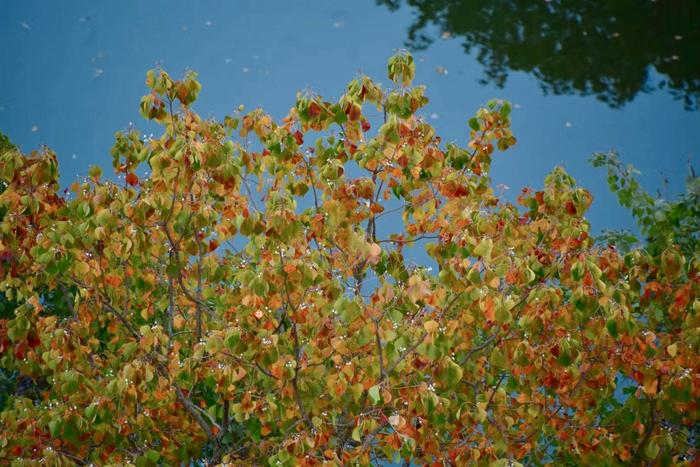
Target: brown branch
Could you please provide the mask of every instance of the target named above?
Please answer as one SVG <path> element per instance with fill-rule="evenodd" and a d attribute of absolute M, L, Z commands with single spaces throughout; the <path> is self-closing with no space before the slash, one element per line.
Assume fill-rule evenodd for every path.
<path fill-rule="evenodd" d="M 172 384 L 176 392 L 178 400 L 181 402 L 189 414 L 193 417 L 203 430 L 207 436 L 211 440 L 216 439 L 213 433 L 212 428 L 208 422 L 204 419 L 198 410 L 203 410 L 199 408 L 187 398 L 177 384 Z"/>
<path fill-rule="evenodd" d="M 656 400 L 648 396 L 649 404 L 649 415 L 650 421 L 648 429 L 646 431 L 644 436 L 637 446 L 634 456 L 631 463 L 633 465 L 640 465 L 639 461 L 641 460 L 642 452 L 649 440 L 655 428 L 656 424 L 655 414 L 656 412 Z M 657 388 L 661 387 L 661 375 L 657 379 Z"/>
<path fill-rule="evenodd" d="M 426 330 L 417 341 L 408 348 L 407 347 L 406 351 L 386 370 L 385 377 L 388 377 L 402 361 L 406 359 L 418 346 L 420 346 L 428 335 Z M 437 319 L 442 318 L 451 308 L 458 299 L 465 292 L 461 291 L 455 295 L 445 308 L 438 314 Z"/>
<path fill-rule="evenodd" d="M 499 336 L 497 331 L 496 336 L 491 336 L 483 343 L 478 346 L 471 349 L 466 354 L 458 363 L 462 366 L 468 360 L 476 353 L 483 350 L 491 344 L 497 345 L 504 339 L 505 335 Z M 516 308 L 525 303 L 528 297 L 531 290 L 531 288 L 524 297 L 512 307 L 509 309 L 512 310 Z M 517 320 L 518 317 L 521 310 L 519 310 L 513 318 L 513 320 Z"/>
<path fill-rule="evenodd" d="M 173 279 L 171 276 L 168 281 L 168 301 L 166 329 L 168 335 L 171 340 L 173 336 L 173 323 L 175 307 L 174 300 L 174 288 Z M 170 342 L 169 346 L 173 344 Z"/>
<path fill-rule="evenodd" d="M 56 452 L 60 455 L 65 457 L 69 459 L 75 463 L 80 466 L 84 466 L 87 465 L 87 461 L 75 455 L 63 450 L 56 450 Z"/>
<path fill-rule="evenodd" d="M 178 243 L 175 242 L 165 222 L 160 224 L 164 231 L 170 245 L 174 252 L 174 257 L 178 271 L 176 277 L 178 284 L 187 298 L 198 307 L 200 307 L 207 312 L 208 316 L 212 317 L 213 310 L 207 304 L 200 300 L 191 293 L 185 285 L 183 281 L 181 263 L 180 264 Z"/>
<path fill-rule="evenodd" d="M 399 239 L 389 239 L 377 240 L 376 243 L 393 243 L 402 244 L 411 243 L 425 239 L 438 239 L 441 237 L 438 235 L 422 235 L 424 236 L 419 236 L 412 239 L 407 239 L 403 240 Z"/>
<path fill-rule="evenodd" d="M 223 409 L 222 432 L 222 436 L 225 436 L 227 434 L 230 422 L 230 416 L 229 412 L 230 404 L 229 400 L 225 400 L 223 404 Z"/>
<path fill-rule="evenodd" d="M 292 379 L 292 384 L 294 392 L 294 395 L 300 414 L 307 424 L 308 428 L 313 429 L 313 424 L 304 407 L 298 384 L 298 376 L 300 369 L 300 349 L 297 326 L 296 322 L 292 322 L 292 331 L 294 339 L 294 343 L 295 359 L 296 365 L 293 378 Z"/>
<path fill-rule="evenodd" d="M 275 376 L 270 372 L 262 367 L 259 363 L 255 362 L 255 367 L 259 370 L 265 375 L 276 380 L 279 379 Z"/>
<path fill-rule="evenodd" d="M 65 285 L 65 284 L 61 283 L 61 289 L 63 293 L 63 298 L 65 303 L 69 310 L 72 315 L 76 316 L 76 313 L 73 304 L 69 299 L 69 291 Z"/>
<path fill-rule="evenodd" d="M 109 303 L 109 301 L 105 295 L 101 291 L 96 288 L 91 287 L 75 278 L 71 277 L 71 280 L 78 286 L 84 289 L 92 290 L 98 294 L 101 303 L 111 312 L 116 315 L 119 319 L 124 325 L 132 336 L 138 340 L 141 338 L 140 334 L 135 330 L 124 316 L 121 311 Z"/>
<path fill-rule="evenodd" d="M 379 325 L 380 321 L 379 319 L 374 321 L 375 325 L 375 339 L 377 347 L 379 363 L 380 371 L 380 380 L 385 380 L 385 371 L 383 357 L 383 351 L 380 338 L 379 329 Z"/>
<path fill-rule="evenodd" d="M 201 249 L 201 245 L 198 244 L 199 253 L 200 253 L 197 264 L 197 277 L 196 298 L 197 298 L 195 307 L 196 309 L 196 330 L 195 334 L 197 343 L 202 337 L 203 327 L 202 318 L 201 292 L 202 286 L 202 281 L 201 264 L 203 260 L 203 254 Z"/>
<path fill-rule="evenodd" d="M 466 355 L 458 362 L 460 366 L 464 364 L 468 360 L 476 353 L 483 350 L 495 341 L 495 336 L 490 336 L 485 342 L 478 346 L 468 350 Z"/>
<path fill-rule="evenodd" d="M 306 411 L 302 400 L 300 390 L 298 384 L 298 376 L 301 369 L 301 349 L 298 331 L 297 324 L 290 316 L 290 320 L 292 323 L 292 333 L 294 341 L 294 357 L 296 365 L 294 371 L 294 375 L 292 379 L 292 385 L 295 399 L 302 418 L 306 423 L 309 429 L 313 429 L 313 424 Z M 292 304 L 289 290 L 289 286 L 286 274 L 283 274 L 284 282 L 284 290 L 286 297 L 285 306 L 289 312 L 290 307 L 292 312 L 296 311 L 296 306 Z M 281 250 L 278 250 L 278 253 L 282 270 L 284 270 L 285 262 Z"/>
<path fill-rule="evenodd" d="M 119 310 L 113 306 L 107 301 L 103 297 L 102 301 L 103 305 L 107 307 L 113 314 L 115 314 L 124 325 L 133 337 L 139 340 L 141 339 L 140 334 L 135 331 L 131 325 Z"/>
<path fill-rule="evenodd" d="M 249 367 L 255 367 L 265 375 L 276 380 L 279 379 L 272 374 L 272 373 L 265 369 L 257 362 L 253 363 L 248 362 L 241 358 L 226 351 L 221 351 L 222 354 L 233 359 L 238 363 L 242 365 L 245 365 Z"/>

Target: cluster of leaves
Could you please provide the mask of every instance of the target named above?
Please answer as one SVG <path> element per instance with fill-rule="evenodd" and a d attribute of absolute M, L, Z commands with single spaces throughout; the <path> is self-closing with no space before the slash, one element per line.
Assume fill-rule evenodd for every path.
<path fill-rule="evenodd" d="M 0 196 L 0 291 L 17 304 L 12 317 L 0 323 L 0 365 L 35 382 L 40 398 L 13 394 L 1 414 L 0 459 L 20 465 L 35 463 L 131 463 L 143 466 L 197 461 L 281 465 L 363 465 L 400 458 L 445 465 L 546 463 L 606 465 L 625 462 L 689 463 L 697 460 L 693 435 L 699 419 L 700 281 L 697 262 L 670 245 L 658 254 L 636 249 L 624 255 L 593 243 L 584 214 L 592 199 L 561 167 L 553 170 L 540 191 L 524 189 L 516 207 L 495 197 L 488 174 L 493 153 L 513 146 L 508 102 L 491 101 L 469 121 L 471 139 L 467 148 L 444 144 L 418 112 L 427 101 L 422 87 L 411 87 L 415 64 L 408 53 L 390 58 L 388 72 L 396 87 L 386 90 L 364 75 L 352 81 L 337 102 L 303 94 L 280 124 L 261 111 L 203 120 L 190 108 L 201 88 L 193 72 L 176 81 L 163 71 L 148 72 L 141 112 L 164 127 L 161 137 L 143 141 L 137 132 L 118 133 L 112 154 L 118 182 L 103 179 L 99 167 L 90 169 L 90 178 L 60 194 L 56 156 L 47 149 L 24 156 L 14 149 L 2 154 L 0 176 L 7 188 Z M 412 265 L 411 247 L 422 244 L 438 270 Z M 68 309 L 56 313 L 42 297 L 60 290 Z M 615 396 L 618 383 L 634 381 L 624 398 Z"/>
<path fill-rule="evenodd" d="M 652 254 L 657 254 L 676 244 L 686 256 L 690 257 L 700 252 L 700 179 L 695 173 L 692 167 L 686 181 L 686 192 L 671 201 L 660 196 L 655 198 L 642 188 L 636 178 L 637 172 L 632 165 L 624 165 L 614 152 L 594 154 L 591 161 L 594 166 L 607 168 L 609 188 L 616 194 L 621 205 L 630 210 L 645 239 L 647 248 L 652 250 Z M 628 232 L 607 231 L 603 237 L 626 250 L 638 241 L 634 235 Z"/>
<path fill-rule="evenodd" d="M 36 400 L 40 395 L 39 386 L 44 382 L 40 380 L 34 380 L 28 377 L 19 375 L 16 371 L 8 371 L 0 366 L 0 410 L 4 407 L 8 397 L 12 394 L 32 397 Z M 55 314 L 65 315 L 67 310 L 66 295 L 62 289 L 53 289 L 38 287 L 38 292 L 46 309 Z M 0 323 L 6 324 L 6 320 L 13 318 L 18 304 L 15 300 L 8 300 L 4 294 L 0 293 Z M 7 136 L 0 132 L 0 154 L 11 151 L 17 151 L 18 149 Z M 0 260 L 9 261 L 9 253 L 0 252 Z M 0 180 L 0 195 L 6 189 L 6 183 Z M 4 217 L 6 208 L 0 207 L 0 222 Z"/>

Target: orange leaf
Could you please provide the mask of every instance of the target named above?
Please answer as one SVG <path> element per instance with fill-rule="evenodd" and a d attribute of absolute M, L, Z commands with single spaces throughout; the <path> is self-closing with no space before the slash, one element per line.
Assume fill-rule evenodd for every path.
<path fill-rule="evenodd" d="M 495 321 L 495 307 L 493 302 L 493 298 L 491 296 L 487 296 L 482 303 L 483 304 L 484 314 L 485 318 L 489 321 Z"/>

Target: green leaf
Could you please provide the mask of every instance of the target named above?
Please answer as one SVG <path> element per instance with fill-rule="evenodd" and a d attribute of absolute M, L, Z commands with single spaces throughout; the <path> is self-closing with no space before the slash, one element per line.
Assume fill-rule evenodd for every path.
<path fill-rule="evenodd" d="M 440 376 L 441 381 L 449 388 L 455 387 L 461 380 L 463 375 L 463 369 L 455 362 L 450 358 L 446 358 Z"/>
<path fill-rule="evenodd" d="M 85 408 L 85 415 L 88 420 L 92 422 L 96 419 L 95 418 L 97 411 L 97 405 L 95 404 L 91 404 Z"/>
<path fill-rule="evenodd" d="M 376 404 L 381 400 L 380 392 L 380 387 L 379 385 L 375 385 L 368 389 L 368 394 L 373 403 Z"/>
<path fill-rule="evenodd" d="M 650 440 L 646 446 L 644 451 L 647 458 L 651 460 L 655 459 L 658 455 L 660 449 L 659 445 L 654 441 L 656 440 Z"/>
<path fill-rule="evenodd" d="M 489 261 L 493 247 L 493 240 L 489 238 L 483 238 L 475 248 L 474 247 L 473 254 L 477 256 L 484 258 L 484 259 Z"/>
<path fill-rule="evenodd" d="M 471 284 L 476 285 L 480 284 L 481 282 L 481 275 L 475 264 L 470 270 L 467 275 L 467 279 Z"/>
<path fill-rule="evenodd" d="M 154 450 L 150 450 L 146 453 L 146 457 L 155 463 L 156 462 L 161 458 L 160 453 Z"/>
<path fill-rule="evenodd" d="M 469 119 L 468 123 L 470 128 L 476 131 L 479 131 L 480 129 L 480 125 L 478 119 L 475 117 L 473 117 Z"/>
<path fill-rule="evenodd" d="M 138 343 L 136 342 L 130 342 L 122 346 L 122 353 L 125 359 L 129 359 L 134 353 L 137 349 L 138 347 Z"/>
<path fill-rule="evenodd" d="M 94 179 L 99 179 L 102 175 L 102 169 L 101 167 L 96 165 L 91 165 L 88 171 L 89 176 Z"/>
<path fill-rule="evenodd" d="M 57 437 L 60 433 L 61 424 L 60 421 L 56 420 L 51 420 L 48 424 L 49 430 L 52 437 Z"/>
<path fill-rule="evenodd" d="M 489 360 L 491 364 L 494 368 L 502 369 L 507 366 L 507 362 L 505 357 L 500 350 L 496 348 L 492 352 Z"/>
<path fill-rule="evenodd" d="M 617 338 L 618 336 L 618 329 L 617 322 L 615 318 L 611 318 L 607 320 L 606 324 L 606 328 L 612 337 Z"/>

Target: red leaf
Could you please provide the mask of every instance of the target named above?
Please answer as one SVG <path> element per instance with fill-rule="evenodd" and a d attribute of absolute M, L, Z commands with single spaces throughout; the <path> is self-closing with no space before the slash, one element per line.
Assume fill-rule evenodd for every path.
<path fill-rule="evenodd" d="M 311 102 L 308 108 L 308 113 L 311 118 L 315 118 L 321 114 L 321 107 L 315 102 Z"/>
<path fill-rule="evenodd" d="M 349 102 L 346 106 L 344 110 L 345 112 L 348 116 L 349 120 L 354 121 L 360 118 L 361 114 L 361 108 L 353 103 Z"/>
<path fill-rule="evenodd" d="M 359 94 L 360 99 L 364 100 L 365 95 L 367 94 L 367 90 L 365 86 L 363 85 L 361 89 L 360 96 Z"/>
<path fill-rule="evenodd" d="M 578 212 L 577 211 L 575 204 L 570 200 L 568 200 L 565 205 L 565 207 L 568 213 L 572 215 L 574 215 Z"/>
<path fill-rule="evenodd" d="M 300 131 L 296 131 L 293 135 L 296 141 L 297 145 L 302 145 L 304 141 L 303 139 L 303 135 Z"/>
<path fill-rule="evenodd" d="M 129 185 L 134 186 L 138 184 L 139 182 L 138 176 L 135 173 L 131 172 L 126 176 L 126 181 Z"/>
<path fill-rule="evenodd" d="M 558 357 L 559 355 L 559 347 L 557 343 L 550 348 L 550 352 L 554 357 Z"/>
<path fill-rule="evenodd" d="M 40 344 L 40 340 L 38 335 L 34 332 L 30 332 L 27 337 L 27 343 L 28 347 L 32 349 L 36 347 Z"/>
<path fill-rule="evenodd" d="M 365 132 L 369 131 L 371 127 L 370 123 L 366 120 L 363 120 L 361 126 L 362 124 L 362 130 Z"/>
<path fill-rule="evenodd" d="M 24 358 L 26 354 L 26 347 L 24 343 L 19 343 L 21 344 L 16 345 L 14 351 L 14 355 L 16 359 L 20 360 Z"/>

